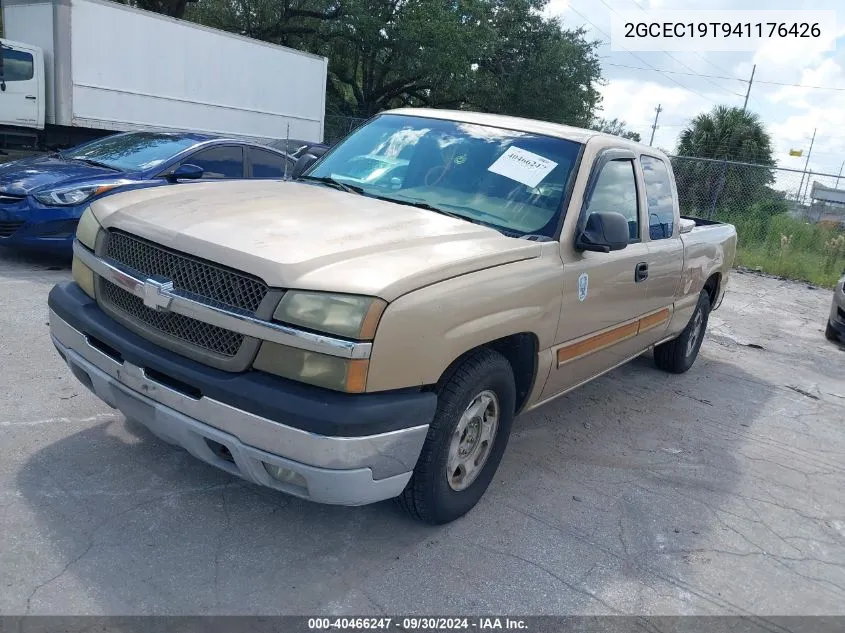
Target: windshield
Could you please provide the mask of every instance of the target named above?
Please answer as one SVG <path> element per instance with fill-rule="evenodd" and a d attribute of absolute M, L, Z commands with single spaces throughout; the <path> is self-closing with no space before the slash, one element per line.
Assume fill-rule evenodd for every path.
<path fill-rule="evenodd" d="M 563 196 L 582 145 L 567 140 L 506 129 L 428 118 L 385 114 L 373 120 L 351 134 L 307 174 L 306 178 L 330 179 L 360 188 L 362 193 L 409 204 L 421 204 L 517 235 L 537 234 L 554 237 L 560 217 Z"/>
<path fill-rule="evenodd" d="M 89 161 L 124 171 L 139 171 L 153 168 L 162 164 L 175 155 L 197 143 L 197 139 L 173 134 L 139 132 L 113 135 L 60 153 L 64 159 Z"/>

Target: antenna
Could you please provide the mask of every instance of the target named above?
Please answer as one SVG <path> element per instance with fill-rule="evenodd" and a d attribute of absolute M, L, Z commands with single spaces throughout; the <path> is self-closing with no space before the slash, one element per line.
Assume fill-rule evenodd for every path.
<path fill-rule="evenodd" d="M 284 153 L 286 158 L 284 164 L 285 164 L 284 173 L 284 180 L 288 181 L 289 149 L 290 134 L 289 132 L 290 124 L 288 120 L 287 125 L 285 148 Z"/>

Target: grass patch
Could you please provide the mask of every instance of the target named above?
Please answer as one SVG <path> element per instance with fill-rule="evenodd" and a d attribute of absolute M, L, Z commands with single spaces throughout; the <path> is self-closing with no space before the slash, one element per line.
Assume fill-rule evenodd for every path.
<path fill-rule="evenodd" d="M 754 269 L 760 269 L 765 273 L 808 282 L 823 287 L 833 287 L 845 270 L 845 232 L 835 227 L 807 223 L 782 214 L 772 216 L 757 212 L 753 207 L 747 212 L 717 212 L 717 219 L 735 225 L 737 229 L 738 245 L 735 264 Z"/>

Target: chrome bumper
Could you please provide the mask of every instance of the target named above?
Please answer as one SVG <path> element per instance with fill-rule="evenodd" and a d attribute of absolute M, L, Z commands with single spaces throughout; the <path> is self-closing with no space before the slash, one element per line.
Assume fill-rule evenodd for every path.
<path fill-rule="evenodd" d="M 76 377 L 103 401 L 145 426 L 164 441 L 180 446 L 199 459 L 250 481 L 318 502 L 345 505 L 362 505 L 398 496 L 410 478 L 427 433 L 427 425 L 363 437 L 331 437 L 314 434 L 243 411 L 206 397 L 192 398 L 149 377 L 143 368 L 115 359 L 91 345 L 85 336 L 51 311 L 50 324 L 52 340 Z M 269 474 L 264 464 L 283 468 L 299 476 L 294 483 L 280 481 Z"/>

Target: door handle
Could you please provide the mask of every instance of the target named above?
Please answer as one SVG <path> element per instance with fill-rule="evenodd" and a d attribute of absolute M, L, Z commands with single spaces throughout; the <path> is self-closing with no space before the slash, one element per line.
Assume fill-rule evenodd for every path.
<path fill-rule="evenodd" d="M 26 97 L 25 98 L 29 100 L 36 100 L 37 97 L 32 95 L 26 95 Z"/>
<path fill-rule="evenodd" d="M 648 264 L 645 262 L 641 262 L 636 265 L 634 279 L 636 283 L 642 282 L 648 278 Z"/>

